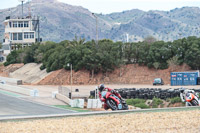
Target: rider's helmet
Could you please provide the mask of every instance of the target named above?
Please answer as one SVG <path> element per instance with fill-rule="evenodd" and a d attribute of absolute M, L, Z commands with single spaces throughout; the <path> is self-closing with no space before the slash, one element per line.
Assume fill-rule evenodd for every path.
<path fill-rule="evenodd" d="M 185 91 L 185 87 L 184 89 L 183 87 L 179 89 L 180 93 L 183 93 Z"/>
<path fill-rule="evenodd" d="M 104 87 L 105 88 L 104 84 L 100 84 L 98 87 L 98 88 L 100 92 L 103 91 Z"/>

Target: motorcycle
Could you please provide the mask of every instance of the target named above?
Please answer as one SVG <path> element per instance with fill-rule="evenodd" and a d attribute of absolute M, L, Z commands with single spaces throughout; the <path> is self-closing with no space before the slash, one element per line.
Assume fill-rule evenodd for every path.
<path fill-rule="evenodd" d="M 106 103 L 110 109 L 114 110 L 112 111 L 117 110 L 128 110 L 128 106 L 125 101 L 126 100 L 123 100 L 118 97 L 114 94 L 110 92 L 104 91 L 101 92 L 103 98 L 107 99 L 106 100 Z"/>
<path fill-rule="evenodd" d="M 197 96 L 192 93 L 188 93 L 185 95 L 185 99 L 189 107 L 190 106 L 200 106 L 200 102 L 198 98 L 199 98 L 197 94 Z"/>

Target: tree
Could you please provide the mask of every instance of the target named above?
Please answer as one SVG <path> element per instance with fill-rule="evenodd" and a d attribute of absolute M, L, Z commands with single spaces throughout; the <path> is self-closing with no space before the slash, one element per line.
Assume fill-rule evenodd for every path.
<path fill-rule="evenodd" d="M 173 57 L 168 60 L 167 59 L 168 66 L 172 68 L 172 71 L 174 71 L 174 69 L 175 69 L 177 65 L 179 65 L 178 57 L 176 56 Z"/>
<path fill-rule="evenodd" d="M 160 64 L 159 62 L 154 62 L 153 65 L 156 70 L 159 68 Z"/>
<path fill-rule="evenodd" d="M 156 42 L 156 38 L 155 38 L 152 36 L 147 36 L 144 40 L 144 42 L 148 44 L 149 45 L 150 45 L 155 42 Z"/>

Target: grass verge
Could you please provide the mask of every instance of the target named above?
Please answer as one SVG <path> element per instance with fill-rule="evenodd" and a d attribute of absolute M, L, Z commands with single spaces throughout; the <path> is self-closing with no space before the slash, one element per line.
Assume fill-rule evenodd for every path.
<path fill-rule="evenodd" d="M 58 107 L 59 108 L 71 110 L 79 112 L 90 112 L 90 110 L 79 108 L 74 108 L 69 106 L 71 105 L 53 105 L 54 107 Z"/>

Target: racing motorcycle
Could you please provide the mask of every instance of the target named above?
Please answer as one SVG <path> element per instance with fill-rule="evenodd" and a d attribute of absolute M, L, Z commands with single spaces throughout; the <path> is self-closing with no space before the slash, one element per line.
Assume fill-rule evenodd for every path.
<path fill-rule="evenodd" d="M 188 93 L 185 95 L 185 99 L 188 104 L 188 106 L 200 106 L 200 102 L 198 98 L 199 98 L 198 95 L 194 95 L 193 93 Z"/>
<path fill-rule="evenodd" d="M 103 98 L 104 97 L 106 99 L 106 103 L 110 109 L 114 110 L 112 111 L 117 110 L 128 110 L 128 106 L 125 101 L 126 100 L 121 99 L 114 94 L 110 92 L 104 91 L 101 92 Z"/>

